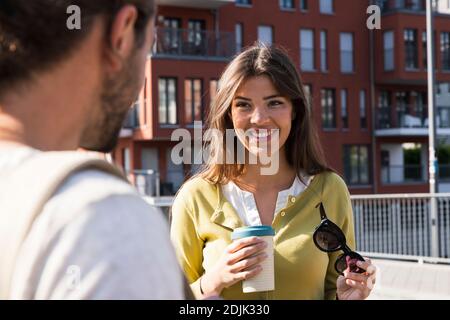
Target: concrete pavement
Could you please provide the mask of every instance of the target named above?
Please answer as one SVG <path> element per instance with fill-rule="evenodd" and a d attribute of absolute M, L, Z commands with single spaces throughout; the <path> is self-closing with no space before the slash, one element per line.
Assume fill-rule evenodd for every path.
<path fill-rule="evenodd" d="M 377 282 L 368 300 L 450 300 L 450 265 L 413 262 L 375 259 L 371 259 L 378 269 Z"/>

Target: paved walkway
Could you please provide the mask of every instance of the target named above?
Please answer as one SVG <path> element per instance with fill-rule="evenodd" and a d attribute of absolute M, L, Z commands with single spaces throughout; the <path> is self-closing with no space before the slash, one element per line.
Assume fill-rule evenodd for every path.
<path fill-rule="evenodd" d="M 431 300 L 450 300 L 450 265 L 386 260 L 372 259 L 373 263 L 378 267 L 377 283 L 368 300 Z"/>

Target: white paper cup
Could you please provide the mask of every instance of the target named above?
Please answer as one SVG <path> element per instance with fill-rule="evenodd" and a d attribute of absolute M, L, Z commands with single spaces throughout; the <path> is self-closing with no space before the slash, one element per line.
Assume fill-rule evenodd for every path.
<path fill-rule="evenodd" d="M 271 291 L 275 289 L 274 264 L 273 237 L 275 233 L 272 227 L 268 226 L 253 226 L 249 227 L 245 227 L 234 230 L 232 237 L 233 240 L 255 236 L 262 238 L 267 243 L 267 247 L 263 250 L 267 254 L 267 258 L 263 260 L 260 264 L 262 267 L 262 271 L 257 275 L 248 280 L 244 280 L 242 284 L 244 293 Z"/>

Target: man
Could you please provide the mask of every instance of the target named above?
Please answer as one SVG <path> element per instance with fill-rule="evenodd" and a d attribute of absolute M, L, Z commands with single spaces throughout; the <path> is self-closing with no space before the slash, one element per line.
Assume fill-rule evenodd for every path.
<path fill-rule="evenodd" d="M 75 150 L 80 147 L 94 151 L 109 152 L 115 146 L 122 123 L 130 105 L 135 101 L 144 79 L 144 65 L 153 41 L 154 4 L 152 0 L 0 0 L 0 175 L 7 173 L 14 175 L 29 158 L 44 151 L 58 151 Z M 96 170 L 84 170 L 71 175 L 50 198 L 32 225 L 21 247 L 11 280 L 9 298 L 17 299 L 183 299 L 183 280 L 169 238 L 167 224 L 160 212 L 146 204 L 126 182 L 110 174 Z M 81 24 L 79 29 L 68 28 L 68 21 L 77 11 L 67 10 L 72 4 L 77 6 Z M 0 216 L 4 213 L 7 203 L 0 203 Z"/>

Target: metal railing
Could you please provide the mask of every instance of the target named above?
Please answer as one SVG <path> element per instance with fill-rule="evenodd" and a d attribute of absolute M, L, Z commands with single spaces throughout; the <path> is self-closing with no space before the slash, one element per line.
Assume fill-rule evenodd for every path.
<path fill-rule="evenodd" d="M 420 165 L 393 165 L 389 166 L 381 166 L 381 180 L 383 184 L 411 183 L 412 182 L 426 182 L 428 178 L 427 173 L 427 167 Z"/>
<path fill-rule="evenodd" d="M 437 246 L 438 258 L 450 259 L 450 193 L 433 195 L 429 194 L 381 195 L 360 195 L 351 197 L 353 207 L 357 250 L 371 253 L 396 256 L 411 256 L 432 257 L 432 245 Z M 432 230 L 430 206 L 433 198 L 437 200 L 437 219 L 435 228 L 437 232 L 437 243 L 432 244 Z"/>
<path fill-rule="evenodd" d="M 354 225 L 356 244 L 356 250 L 362 252 L 368 256 L 397 259 L 420 260 L 427 260 L 437 262 L 450 263 L 450 193 L 434 194 L 395 194 L 373 195 L 351 195 L 354 218 Z M 167 214 L 173 202 L 174 197 L 163 197 L 156 199 L 145 197 L 150 204 L 160 207 Z M 433 199 L 437 200 L 437 217 L 435 225 L 432 227 L 430 206 Z M 433 227 L 437 234 L 436 243 L 432 244 Z M 432 253 L 433 245 L 437 250 L 438 256 L 433 258 Z"/>
<path fill-rule="evenodd" d="M 141 196 L 156 197 L 161 197 L 160 187 L 161 183 L 160 182 L 160 176 L 159 172 L 152 170 L 134 170 L 126 174 L 133 185 L 134 185 Z"/>
<path fill-rule="evenodd" d="M 439 183 L 440 182 L 449 182 L 450 180 L 450 164 L 439 164 L 438 169 L 437 175 Z"/>
<path fill-rule="evenodd" d="M 395 109 L 395 112 L 391 113 L 392 107 L 385 107 L 377 108 L 376 113 L 376 128 L 379 129 L 402 128 L 428 128 L 428 119 L 426 115 L 427 113 L 427 109 L 426 105 L 420 115 L 405 111 L 399 111 Z M 438 128 L 450 128 L 450 107 L 437 106 L 437 112 L 436 123 Z M 405 110 L 411 110 L 415 107 L 409 106 L 405 106 Z"/>
<path fill-rule="evenodd" d="M 132 108 L 130 108 L 124 121 L 123 128 L 129 129 L 133 129 L 139 127 L 138 113 L 139 107 L 139 103 L 135 103 Z"/>
<path fill-rule="evenodd" d="M 420 0 L 377 0 L 378 4 L 381 8 L 382 9 L 382 13 L 386 13 L 394 11 L 402 11 L 421 12 L 425 12 L 425 8 L 424 3 Z"/>
<path fill-rule="evenodd" d="M 394 184 L 417 183 L 424 183 L 428 182 L 428 166 L 424 165 L 393 165 L 389 166 L 381 166 L 381 182 L 384 184 Z M 450 182 L 450 164 L 439 164 L 438 166 L 437 177 L 439 182 Z"/>
<path fill-rule="evenodd" d="M 128 178 L 131 183 L 135 186 L 140 195 L 147 197 L 157 197 L 172 196 L 177 192 L 176 187 L 173 182 L 161 181 L 159 172 L 154 170 L 147 170 L 134 170 L 127 173 Z M 173 176 L 172 173 L 180 173 L 178 171 L 169 170 L 166 172 L 167 176 Z"/>
<path fill-rule="evenodd" d="M 210 58 L 229 59 L 236 53 L 234 37 L 234 34 L 227 32 L 199 31 L 186 29 L 164 28 L 158 28 L 156 32 L 156 40 L 152 55 L 157 56 L 195 57 Z"/>

